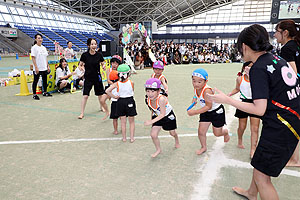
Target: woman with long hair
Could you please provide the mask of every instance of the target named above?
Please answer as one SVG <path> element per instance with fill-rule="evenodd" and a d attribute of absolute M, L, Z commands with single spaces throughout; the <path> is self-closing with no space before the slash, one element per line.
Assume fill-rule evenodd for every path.
<path fill-rule="evenodd" d="M 93 86 L 95 94 L 98 98 L 100 104 L 105 110 L 107 117 L 109 113 L 106 103 L 102 101 L 102 98 L 101 98 L 104 93 L 104 89 L 102 81 L 102 79 L 100 71 L 100 66 L 104 67 L 104 60 L 103 55 L 96 51 L 96 50 L 98 46 L 96 40 L 90 37 L 87 41 L 88 50 L 81 55 L 80 62 L 83 62 L 85 67 L 84 81 L 83 94 L 83 98 L 81 104 L 81 113 L 78 117 L 78 119 L 82 119 L 84 116 L 84 112 L 87 101 L 89 97 L 89 94 Z"/>
<path fill-rule="evenodd" d="M 280 56 L 286 60 L 291 66 L 298 75 L 299 77 L 300 69 L 300 25 L 296 24 L 293 20 L 283 20 L 278 23 L 275 28 L 276 32 L 275 32 L 274 36 L 277 40 L 277 42 L 283 45 L 280 51 Z M 290 160 L 287 164 L 287 166 L 300 167 L 299 150 L 299 142 L 293 155 Z"/>
<path fill-rule="evenodd" d="M 246 190 L 239 187 L 233 187 L 233 191 L 249 199 L 256 199 L 259 193 L 261 200 L 280 200 L 277 192 L 271 181 L 271 177 L 278 177 L 290 159 L 299 141 L 300 125 L 300 112 L 299 95 L 295 92 L 299 87 L 299 80 L 294 70 L 289 66 L 285 60 L 270 53 L 273 48 L 269 41 L 269 36 L 265 28 L 257 24 L 254 24 L 244 29 L 240 34 L 238 38 L 238 49 L 242 56 L 245 62 L 250 61 L 254 63 L 249 72 L 253 103 L 241 102 L 231 98 L 216 88 L 218 94 L 210 95 L 210 100 L 216 102 L 229 104 L 245 112 L 251 113 L 262 117 L 263 126 L 262 127 L 260 139 L 253 157 L 251 163 L 254 168 L 252 179 L 249 189 Z"/>

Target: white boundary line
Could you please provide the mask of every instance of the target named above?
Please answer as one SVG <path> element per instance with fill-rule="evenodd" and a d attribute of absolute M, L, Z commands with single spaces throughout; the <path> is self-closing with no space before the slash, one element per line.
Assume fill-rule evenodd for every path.
<path fill-rule="evenodd" d="M 208 200 L 210 199 L 210 195 L 211 189 L 215 181 L 218 177 L 221 168 L 225 166 L 227 161 L 223 152 L 223 148 L 225 145 L 223 137 L 217 137 L 215 143 L 212 148 L 213 150 L 209 153 L 207 162 L 203 164 L 204 163 L 199 163 L 200 167 L 199 171 L 202 171 L 199 179 L 194 187 L 194 191 L 190 198 L 193 200 Z M 231 127 L 230 126 L 234 119 L 233 114 L 235 110 L 235 108 L 231 106 L 226 110 L 228 111 L 226 115 L 227 121 L 227 127 Z M 200 155 L 203 156 L 205 155 Z"/>
<path fill-rule="evenodd" d="M 117 141 L 123 139 L 118 137 L 113 137 L 111 138 L 88 138 L 70 139 L 55 139 L 37 140 L 33 140 L 15 141 L 4 141 L 0 142 L 0 145 L 21 144 L 26 144 L 45 143 L 54 143 L 73 142 L 80 142 L 99 141 Z M 193 137 L 198 136 L 198 134 L 179 134 L 179 137 Z M 151 139 L 151 137 L 149 136 L 137 136 L 139 137 L 135 137 L 135 139 Z M 163 136 L 159 136 L 159 138 L 167 138 L 172 137 L 169 135 L 161 135 Z M 207 133 L 207 136 L 213 136 L 213 133 Z"/>

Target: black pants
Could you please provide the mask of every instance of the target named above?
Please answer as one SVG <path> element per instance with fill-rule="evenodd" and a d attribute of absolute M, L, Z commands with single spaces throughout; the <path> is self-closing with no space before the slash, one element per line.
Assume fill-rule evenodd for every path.
<path fill-rule="evenodd" d="M 34 71 L 33 75 L 34 73 L 34 78 L 33 82 L 32 87 L 33 94 L 36 94 L 36 89 L 37 85 L 40 75 L 42 76 L 43 90 L 43 92 L 47 92 L 47 71 L 38 71 L 40 72 L 36 75 Z"/>

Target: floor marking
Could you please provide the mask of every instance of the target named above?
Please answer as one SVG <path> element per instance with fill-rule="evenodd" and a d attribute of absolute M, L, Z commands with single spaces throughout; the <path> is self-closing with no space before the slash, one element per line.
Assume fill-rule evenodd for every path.
<path fill-rule="evenodd" d="M 199 163 L 201 170 L 201 175 L 199 179 L 194 187 L 194 191 L 190 198 L 193 200 L 209 200 L 210 198 L 210 193 L 215 180 L 217 179 L 221 168 L 225 166 L 226 166 L 226 160 L 225 156 L 223 152 L 223 148 L 225 145 L 223 137 L 217 137 L 215 143 L 212 148 L 213 150 L 209 153 L 207 162 L 203 165 L 203 163 Z M 227 121 L 227 125 L 229 128 L 234 119 L 233 114 L 235 110 L 235 108 L 231 106 L 229 106 L 228 112 L 226 114 Z M 200 157 L 205 155 L 205 154 L 200 156 Z M 212 147 L 207 147 L 210 148 Z"/>
<path fill-rule="evenodd" d="M 79 142 L 98 141 L 115 141 L 122 140 L 121 135 L 120 137 L 102 138 L 88 138 L 70 139 L 56 139 L 38 140 L 34 140 L 16 141 L 2 141 L 1 140 L 0 145 L 19 144 L 25 144 L 44 143 L 52 143 L 71 142 Z M 197 134 L 179 134 L 179 137 L 196 137 L 199 135 Z M 138 136 L 134 138 L 137 139 L 151 139 L 151 137 L 149 136 Z M 173 136 L 167 135 L 162 135 L 158 137 L 161 138 L 169 138 Z M 207 133 L 207 136 L 213 136 L 213 133 Z M 130 139 L 129 136 L 128 139 Z"/>

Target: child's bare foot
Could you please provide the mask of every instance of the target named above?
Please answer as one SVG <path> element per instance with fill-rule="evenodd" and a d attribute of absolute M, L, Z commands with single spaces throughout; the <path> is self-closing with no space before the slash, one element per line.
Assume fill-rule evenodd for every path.
<path fill-rule="evenodd" d="M 229 133 L 228 135 L 228 131 L 227 134 L 224 135 L 224 141 L 225 143 L 229 142 L 230 138 Z"/>
<path fill-rule="evenodd" d="M 300 161 L 297 162 L 293 161 L 290 160 L 287 164 L 286 166 L 289 167 L 300 167 Z"/>
<path fill-rule="evenodd" d="M 118 135 L 118 131 L 117 130 L 113 132 L 114 135 Z"/>
<path fill-rule="evenodd" d="M 123 138 L 122 141 L 125 142 L 128 140 L 125 138 Z"/>
<path fill-rule="evenodd" d="M 78 117 L 78 119 L 83 119 L 84 118 L 84 114 L 80 114 Z"/>
<path fill-rule="evenodd" d="M 180 144 L 178 143 L 176 143 L 175 146 L 175 148 L 180 148 Z"/>
<path fill-rule="evenodd" d="M 132 143 L 136 140 L 133 138 L 131 138 L 130 141 Z"/>
<path fill-rule="evenodd" d="M 161 152 L 161 150 L 157 150 L 154 154 L 151 155 L 152 158 L 154 158 L 160 154 Z"/>
<path fill-rule="evenodd" d="M 206 152 L 207 149 L 206 148 L 202 148 L 198 150 L 196 150 L 196 154 L 199 155 L 204 154 L 202 153 Z"/>
<path fill-rule="evenodd" d="M 106 112 L 105 116 L 102 118 L 102 120 L 106 120 L 109 115 L 109 112 Z"/>
<path fill-rule="evenodd" d="M 244 145 L 242 144 L 238 144 L 237 147 L 241 149 L 245 149 Z"/>
<path fill-rule="evenodd" d="M 239 187 L 233 187 L 232 190 L 239 195 L 243 196 L 249 199 L 250 200 L 257 200 L 257 197 L 255 196 L 250 195 L 247 190 L 245 190 Z"/>

